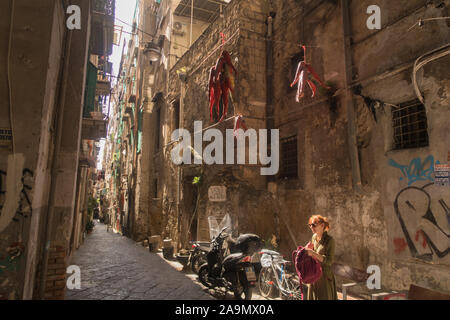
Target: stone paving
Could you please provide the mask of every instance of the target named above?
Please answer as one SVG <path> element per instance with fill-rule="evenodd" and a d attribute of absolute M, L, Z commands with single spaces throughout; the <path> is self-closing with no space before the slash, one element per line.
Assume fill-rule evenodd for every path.
<path fill-rule="evenodd" d="M 107 232 L 105 224 L 97 223 L 92 234 L 88 235 L 83 244 L 74 254 L 71 264 L 79 266 L 81 271 L 81 290 L 66 290 L 65 300 L 209 300 L 213 299 L 226 300 L 234 300 L 232 293 L 221 290 L 208 290 L 198 280 L 198 276 L 189 271 L 184 271 L 182 265 L 175 260 L 167 260 L 163 258 L 162 253 L 150 253 L 148 249 L 128 238 L 112 232 Z M 252 300 L 268 300 L 258 294 L 258 289 L 254 287 Z M 358 300 L 360 299 L 348 295 L 348 300 Z M 342 294 L 338 291 L 338 299 L 342 300 Z"/>
<path fill-rule="evenodd" d="M 210 300 L 214 298 L 204 291 L 201 285 L 197 284 L 184 274 L 178 271 L 169 264 L 158 254 L 150 253 L 147 249 L 128 238 L 107 231 L 105 224 L 97 223 L 92 233 L 88 235 L 83 244 L 74 254 L 70 265 L 79 265 L 81 272 L 81 290 L 66 290 L 65 300 Z"/>

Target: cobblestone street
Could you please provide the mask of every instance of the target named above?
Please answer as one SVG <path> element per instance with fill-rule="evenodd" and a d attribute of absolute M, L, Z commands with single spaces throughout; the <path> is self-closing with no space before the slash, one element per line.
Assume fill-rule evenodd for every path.
<path fill-rule="evenodd" d="M 205 292 L 201 286 L 195 283 L 188 277 L 174 268 L 163 259 L 160 255 L 151 253 L 145 248 L 126 237 L 106 231 L 106 225 L 97 222 L 92 234 L 88 235 L 81 247 L 75 253 L 70 264 L 79 266 L 81 271 L 81 290 L 71 290 L 67 289 L 65 299 L 70 300 L 208 300 L 215 299 Z"/>

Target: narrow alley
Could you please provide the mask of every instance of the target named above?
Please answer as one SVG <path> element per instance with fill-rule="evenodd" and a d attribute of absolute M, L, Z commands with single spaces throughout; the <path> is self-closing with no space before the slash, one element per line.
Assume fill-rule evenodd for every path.
<path fill-rule="evenodd" d="M 450 300 L 450 0 L 1 0 L 0 5 L 0 253 L 0 300 L 178 300 L 218 302 L 225 300 L 256 300 L 264 305 L 279 300 Z"/>
<path fill-rule="evenodd" d="M 93 231 L 72 258 L 71 264 L 79 267 L 81 272 L 81 290 L 67 290 L 65 300 L 194 300 L 206 300 L 213 299 L 210 295 L 204 292 L 200 285 L 195 284 L 192 280 L 172 267 L 162 258 L 156 254 L 150 254 L 148 250 L 127 237 L 108 231 L 105 224 L 97 223 Z"/>

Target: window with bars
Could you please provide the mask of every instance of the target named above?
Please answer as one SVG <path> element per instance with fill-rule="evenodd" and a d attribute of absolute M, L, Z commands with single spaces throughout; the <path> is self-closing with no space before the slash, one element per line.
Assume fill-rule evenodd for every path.
<path fill-rule="evenodd" d="M 298 159 L 297 140 L 297 136 L 280 139 L 281 151 L 281 163 L 280 178 L 298 178 Z"/>
<path fill-rule="evenodd" d="M 395 150 L 425 147 L 429 145 L 428 129 L 426 111 L 424 105 L 420 103 L 417 99 L 416 101 L 404 103 L 397 108 L 392 109 L 394 136 L 394 140 L 393 149 Z"/>

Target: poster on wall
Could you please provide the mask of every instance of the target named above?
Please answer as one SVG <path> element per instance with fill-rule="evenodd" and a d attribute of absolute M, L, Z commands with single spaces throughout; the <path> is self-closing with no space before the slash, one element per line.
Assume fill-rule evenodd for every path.
<path fill-rule="evenodd" d="M 0 128 L 0 147 L 7 146 L 5 147 L 9 147 L 11 145 L 12 137 L 12 130 L 9 128 Z"/>
<path fill-rule="evenodd" d="M 442 186 L 450 186 L 450 164 L 435 164 L 435 170 L 434 168 L 435 178 L 435 185 Z"/>
<path fill-rule="evenodd" d="M 227 188 L 224 186 L 211 186 L 208 191 L 208 196 L 210 201 L 215 202 L 222 202 L 226 201 L 226 192 Z"/>

